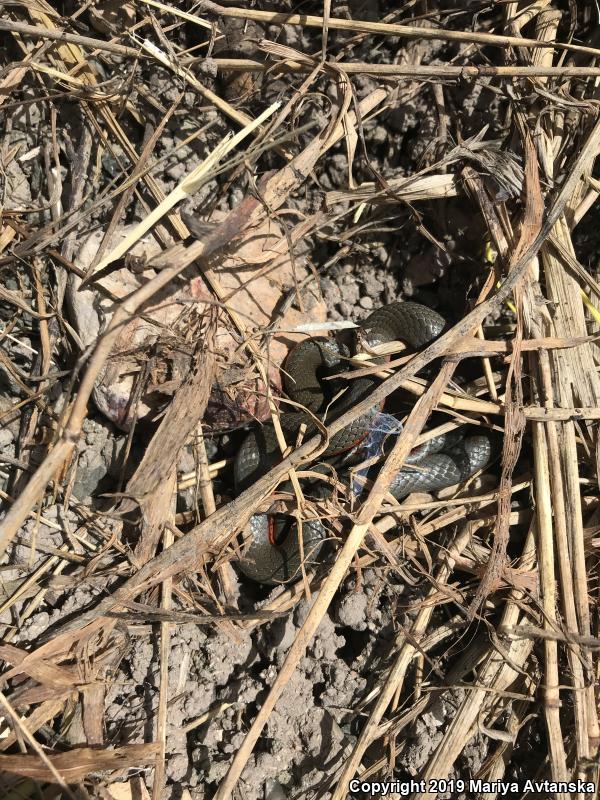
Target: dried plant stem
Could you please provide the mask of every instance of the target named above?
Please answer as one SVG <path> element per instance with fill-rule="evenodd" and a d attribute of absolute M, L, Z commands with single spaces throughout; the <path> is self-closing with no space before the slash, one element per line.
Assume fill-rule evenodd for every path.
<path fill-rule="evenodd" d="M 533 427 L 534 459 L 534 481 L 538 538 L 538 555 L 542 600 L 544 615 L 544 626 L 552 631 L 557 625 L 554 562 L 551 490 L 548 468 L 548 455 L 543 425 L 534 423 Z M 567 780 L 566 756 L 560 722 L 559 673 L 556 641 L 544 640 L 545 664 L 544 711 L 548 736 L 553 777 L 556 780 Z"/>
<path fill-rule="evenodd" d="M 501 47 L 548 47 L 599 56 L 600 50 L 590 47 L 557 42 L 549 43 L 535 39 L 470 31 L 456 31 L 443 28 L 414 26 L 391 23 L 375 22 L 329 17 L 327 23 L 329 30 L 343 30 L 381 35 L 398 36 L 415 39 L 476 43 Z M 248 19 L 269 24 L 291 25 L 322 28 L 324 23 L 323 17 L 301 14 L 293 14 L 223 6 L 208 0 L 200 0 L 196 7 L 199 11 L 212 12 L 221 16 Z"/>
<path fill-rule="evenodd" d="M 564 500 L 565 492 L 560 455 L 559 433 L 557 423 L 549 420 L 544 426 L 549 464 L 549 475 L 553 509 L 554 537 L 556 545 L 560 578 L 561 600 L 565 622 L 568 630 L 575 632 L 578 627 L 572 574 L 570 560 L 566 510 Z M 585 657 L 578 645 L 574 644 L 568 649 L 570 667 L 573 678 L 573 702 L 577 735 L 578 759 L 589 758 L 586 683 L 583 668 Z M 540 384 L 545 397 L 545 405 L 551 408 L 553 404 L 553 393 L 550 362 L 546 352 L 538 351 L 538 365 Z M 546 624 L 544 629 L 549 630 L 551 624 Z"/>
<path fill-rule="evenodd" d="M 588 586 L 588 573 L 586 568 L 585 537 L 583 526 L 583 504 L 579 479 L 579 465 L 576 442 L 576 432 L 574 422 L 568 421 L 563 424 L 563 434 L 561 444 L 561 452 L 565 489 L 565 516 L 569 529 L 569 557 L 573 575 L 574 597 L 578 621 L 578 633 L 585 638 L 591 636 L 592 630 L 590 615 Z M 591 748 L 596 752 L 600 740 L 598 716 L 598 708 L 596 702 L 594 673 L 592 668 L 588 673 L 586 684 L 588 735 Z M 589 663 L 587 655 L 584 667 Z"/>
<path fill-rule="evenodd" d="M 160 672 L 159 679 L 160 683 L 157 722 L 156 740 L 159 744 L 159 750 L 156 755 L 153 785 L 152 790 L 152 800 L 159 800 L 163 795 L 165 776 L 165 769 L 167 726 L 170 642 L 171 623 L 165 621 L 160 623 Z M 160 608 L 168 612 L 171 608 L 172 592 L 172 578 L 166 578 L 162 585 L 161 602 Z M 163 535 L 164 546 L 169 547 L 173 541 L 173 535 L 166 526 Z"/>
<path fill-rule="evenodd" d="M 551 504 L 552 516 L 549 523 L 553 529 L 559 568 L 559 582 L 549 587 L 549 576 L 543 584 L 545 593 L 559 591 L 566 627 L 584 639 L 591 634 L 589 601 L 579 472 L 574 425 L 570 420 L 563 423 L 548 423 L 544 429 L 545 458 L 550 458 Z M 556 314 L 552 315 L 551 326 L 558 334 L 576 335 L 587 330 L 579 280 L 585 279 L 577 265 L 566 209 L 554 225 L 551 238 L 540 251 L 548 298 L 556 304 Z M 576 401 L 589 408 L 600 406 L 600 383 L 591 345 L 587 343 L 574 351 L 539 353 L 539 392 L 546 406 L 553 406 L 555 401 L 564 408 L 572 408 Z M 573 688 L 578 774 L 583 777 L 582 762 L 596 755 L 599 737 L 598 707 L 594 697 L 594 676 L 590 654 L 584 647 L 568 647 L 567 651 Z M 557 168 L 557 157 L 565 138 L 565 115 L 559 106 L 547 117 L 542 128 L 541 151 L 551 175 Z M 553 773 L 560 774 L 564 747 L 558 710 L 546 711 Z M 548 6 L 538 15 L 536 31 L 549 42 L 556 34 L 561 16 L 557 9 Z M 544 645 L 551 672 L 545 676 L 550 692 L 559 674 L 553 664 L 557 649 Z M 573 187 L 568 210 L 577 209 L 589 183 L 583 180 Z M 538 50 L 532 55 L 535 63 L 552 64 L 552 54 Z M 558 629 L 560 624 L 545 606 L 544 627 Z M 558 688 L 550 701 L 559 702 Z M 541 436 L 534 426 L 535 443 Z M 588 431 L 595 438 L 598 432 L 590 430 L 588 422 Z M 552 549 L 552 542 L 540 545 Z"/>
<path fill-rule="evenodd" d="M 215 501 L 204 437 L 201 421 L 197 426 L 195 441 L 195 446 L 198 475 L 196 480 L 204 511 L 204 516 L 207 517 L 214 513 L 217 509 Z M 235 592 L 236 578 L 231 564 L 225 563 L 218 568 L 219 575 L 225 597 L 230 604 L 235 604 Z"/>
<path fill-rule="evenodd" d="M 0 31 L 14 32 L 21 35 L 79 45 L 83 47 L 87 47 L 102 51 L 111 52 L 123 56 L 138 58 L 141 56 L 139 49 L 128 47 L 96 38 L 69 33 L 58 29 L 52 29 L 36 25 L 32 25 L 10 20 L 0 19 Z"/>
<path fill-rule="evenodd" d="M 476 80 L 486 78 L 542 78 L 553 77 L 563 79 L 570 77 L 587 78 L 600 76 L 600 67 L 577 67 L 567 66 L 563 67 L 527 66 L 458 66 L 441 64 L 437 65 L 389 64 L 361 62 L 330 62 L 325 61 L 321 63 L 323 69 L 334 68 L 347 75 L 362 74 L 376 76 L 414 79 L 461 79 Z M 305 72 L 311 69 L 312 64 L 286 60 L 275 64 L 249 59 L 219 58 L 213 60 L 219 70 L 229 71 L 254 72 L 278 71 L 285 72 Z"/>
<path fill-rule="evenodd" d="M 470 606 L 470 615 L 472 619 L 502 574 L 506 561 L 506 553 L 509 539 L 510 517 L 510 488 L 525 429 L 525 419 L 520 410 L 523 405 L 521 362 L 521 345 L 523 338 L 522 300 L 523 288 L 531 279 L 531 263 L 530 270 L 515 287 L 514 295 L 517 312 L 517 323 L 506 381 L 505 402 L 505 433 L 502 452 L 502 468 L 498 498 L 498 515 L 495 527 L 492 551 L 479 586 Z M 523 130 L 523 147 L 525 155 L 525 206 L 519 239 L 516 248 L 517 255 L 529 249 L 530 242 L 538 236 L 542 226 L 543 204 L 541 196 L 537 161 L 532 138 L 528 131 Z"/>

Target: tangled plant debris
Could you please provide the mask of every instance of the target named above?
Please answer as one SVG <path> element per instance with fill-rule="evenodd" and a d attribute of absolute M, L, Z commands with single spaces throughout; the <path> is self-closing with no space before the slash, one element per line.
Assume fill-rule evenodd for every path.
<path fill-rule="evenodd" d="M 600 150 L 598 8 L 571 0 L 471 4 L 428 2 L 267 3 L 232 5 L 100 0 L 92 5 L 34 0 L 4 5 L 0 22 L 0 272 L 0 669 L 0 788 L 6 798 L 327 798 L 366 797 L 369 790 L 416 798 L 486 797 L 510 791 L 591 797 L 598 785 L 598 421 L 600 417 L 597 157 Z M 373 390 L 336 414 L 337 395 L 291 435 L 281 421 L 298 403 L 285 391 L 285 356 L 295 343 L 317 336 L 339 339 L 340 365 L 330 392 L 369 375 Z M 240 568 L 253 516 L 270 508 L 286 509 L 286 530 L 316 518 L 326 535 L 317 561 L 304 559 L 295 581 L 272 588 L 249 579 Z M 501 444 L 495 460 L 464 483 L 396 500 L 389 487 L 416 447 L 475 427 Z M 395 341 L 372 349 L 347 347 L 374 309 L 407 299 L 439 312 L 448 326 L 422 348 Z M 243 487 L 235 484 L 233 465 L 247 433 L 273 428 L 282 454 Z M 329 458 L 328 444 L 373 408 L 381 431 L 357 457 Z"/>

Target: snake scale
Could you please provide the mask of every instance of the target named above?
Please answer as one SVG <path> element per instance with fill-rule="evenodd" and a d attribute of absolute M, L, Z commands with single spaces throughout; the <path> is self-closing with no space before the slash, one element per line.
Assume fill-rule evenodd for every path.
<path fill-rule="evenodd" d="M 333 339 L 314 337 L 297 344 L 289 353 L 284 364 L 284 388 L 289 398 L 329 424 L 370 394 L 378 380 L 369 376 L 346 381 L 334 376 L 347 370 L 348 350 Z M 245 532 L 246 546 L 238 566 L 245 575 L 261 583 L 271 585 L 288 582 L 299 577 L 302 559 L 307 566 L 314 563 L 326 537 L 324 526 L 319 519 L 303 520 L 301 543 L 294 516 L 272 510 L 252 516 Z M 435 438 L 412 451 L 404 467 L 395 475 L 390 488 L 391 493 L 398 501 L 415 491 L 433 491 L 452 486 L 466 480 L 489 463 L 492 457 L 492 441 L 488 434 L 467 435 L 456 431 Z M 394 341 L 401 341 L 416 351 L 440 336 L 446 324 L 444 318 L 430 308 L 414 302 L 396 302 L 377 309 L 364 320 L 357 333 L 355 351 Z M 234 461 L 235 489 L 240 493 L 282 458 L 273 424 L 265 424 L 250 431 L 242 443 Z M 356 452 L 376 427 L 382 408 L 375 406 L 331 438 L 320 460 L 335 464 L 339 475 L 345 470 L 344 454 Z M 305 440 L 319 429 L 313 415 L 300 411 L 281 414 L 281 425 L 288 444 L 295 444 L 301 424 L 306 424 Z"/>

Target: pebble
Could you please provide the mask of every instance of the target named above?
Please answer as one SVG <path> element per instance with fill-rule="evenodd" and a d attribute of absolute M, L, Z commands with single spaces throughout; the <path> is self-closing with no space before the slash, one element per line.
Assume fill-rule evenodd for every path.
<path fill-rule="evenodd" d="M 365 296 L 361 298 L 360 297 L 359 304 L 363 309 L 367 310 L 371 310 L 373 308 L 374 302 L 373 304 L 373 299 L 369 296 Z"/>
<path fill-rule="evenodd" d="M 365 294 L 372 298 L 376 298 L 380 296 L 384 290 L 384 284 L 379 280 L 371 273 L 364 276 L 364 284 Z"/>
<path fill-rule="evenodd" d="M 341 292 L 344 301 L 352 305 L 356 305 L 359 300 L 360 292 L 359 285 L 349 276 L 344 276 L 342 281 Z"/>
<path fill-rule="evenodd" d="M 350 304 L 345 301 L 343 301 L 338 304 L 338 308 L 341 315 L 343 319 L 351 319 L 352 312 L 353 308 Z"/>

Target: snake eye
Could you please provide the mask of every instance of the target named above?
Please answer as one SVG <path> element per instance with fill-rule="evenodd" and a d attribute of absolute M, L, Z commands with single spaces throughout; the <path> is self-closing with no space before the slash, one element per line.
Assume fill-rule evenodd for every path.
<path fill-rule="evenodd" d="M 268 518 L 269 522 L 268 535 L 270 544 L 274 546 L 279 546 L 283 545 L 296 523 L 295 517 L 286 514 L 278 513 L 270 514 Z"/>

